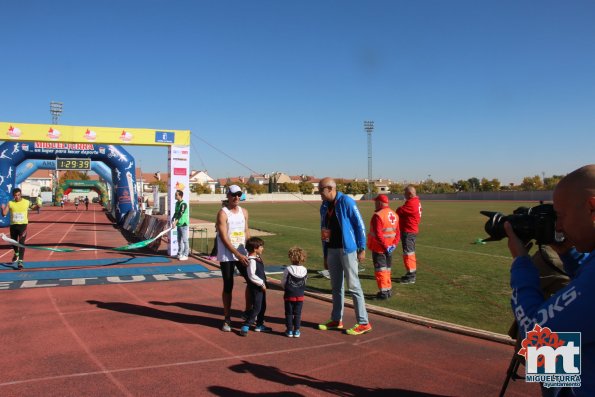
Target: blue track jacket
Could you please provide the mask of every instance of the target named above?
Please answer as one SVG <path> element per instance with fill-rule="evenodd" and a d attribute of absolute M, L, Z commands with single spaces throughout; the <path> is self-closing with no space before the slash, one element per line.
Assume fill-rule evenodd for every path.
<path fill-rule="evenodd" d="M 526 332 L 531 331 L 536 323 L 543 327 L 549 327 L 552 332 L 581 332 L 581 387 L 572 389 L 576 396 L 595 396 L 595 251 L 587 254 L 578 252 L 573 249 L 561 256 L 565 270 L 572 279 L 570 283 L 548 299 L 544 300 L 540 287 L 538 271 L 528 256 L 519 257 L 514 260 L 511 270 L 512 308 L 520 328 L 521 338 L 525 337 Z"/>
<path fill-rule="evenodd" d="M 343 248 L 345 253 L 350 253 L 359 249 L 366 250 L 366 234 L 365 225 L 355 201 L 350 197 L 338 191 L 335 200 L 335 214 L 337 215 L 340 226 L 342 230 Z M 323 201 L 320 209 L 321 219 L 321 229 L 325 227 L 325 219 L 330 202 Z M 327 254 L 327 243 L 322 241 L 324 256 L 326 258 Z"/>

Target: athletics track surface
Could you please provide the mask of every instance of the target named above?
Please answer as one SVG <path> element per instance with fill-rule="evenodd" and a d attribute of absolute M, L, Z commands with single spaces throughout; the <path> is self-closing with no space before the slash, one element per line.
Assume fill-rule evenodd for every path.
<path fill-rule="evenodd" d="M 268 291 L 268 324 L 274 328 L 271 334 L 251 333 L 245 338 L 238 335 L 240 310 L 234 310 L 234 333 L 221 333 L 221 282 L 216 268 L 195 258 L 182 262 L 146 251 L 122 252 L 98 251 L 67 253 L 27 250 L 24 271 L 19 272 L 6 265 L 0 267 L 0 329 L 2 352 L 0 356 L 0 396 L 197 396 L 201 395 L 268 396 L 497 396 L 513 351 L 511 346 L 430 328 L 373 314 L 369 317 L 374 328 L 370 334 L 354 337 L 335 331 L 322 332 L 313 328 L 316 323 L 328 319 L 330 303 L 308 297 L 304 309 L 301 339 L 291 339 L 284 336 L 282 292 L 273 288 Z M 55 247 L 118 247 L 127 242 L 96 204 L 88 212 L 46 207 L 41 214 L 31 213 L 28 244 Z M 509 385 L 507 396 L 539 395 L 538 388 L 521 380 Z M 236 277 L 235 309 L 243 306 L 243 282 Z M 9 263 L 12 253 L 7 245 L 1 245 L 0 262 Z M 354 323 L 353 309 L 345 308 L 346 326 Z"/>

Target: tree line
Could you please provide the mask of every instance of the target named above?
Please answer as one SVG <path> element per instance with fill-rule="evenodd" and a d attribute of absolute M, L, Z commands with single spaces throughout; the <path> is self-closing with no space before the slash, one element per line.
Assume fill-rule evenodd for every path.
<path fill-rule="evenodd" d="M 402 193 L 407 185 L 414 185 L 418 193 L 440 194 L 444 193 L 473 192 L 520 191 L 553 190 L 559 181 L 565 175 L 555 175 L 551 177 L 542 177 L 536 175 L 531 177 L 524 177 L 519 185 L 512 184 L 504 185 L 496 178 L 492 179 L 472 177 L 468 179 L 449 183 L 435 181 L 430 178 L 418 183 L 393 183 L 388 185 L 388 190 L 393 193 Z M 264 185 L 233 182 L 249 194 L 261 194 L 275 192 L 314 194 L 318 193 L 311 182 L 303 181 L 298 184 L 290 183 L 283 183 L 276 185 Z M 352 181 L 341 179 L 335 179 L 337 186 L 337 190 L 347 194 L 355 195 L 368 193 L 368 183 L 361 181 Z M 210 189 L 206 186 L 195 183 L 192 187 L 192 191 L 199 194 L 207 194 L 211 193 Z M 372 193 L 378 193 L 378 186 L 372 186 Z"/>
<path fill-rule="evenodd" d="M 436 194 L 445 193 L 470 192 L 484 192 L 507 191 L 526 191 L 553 190 L 557 184 L 565 175 L 556 175 L 543 178 L 537 175 L 531 177 L 529 176 L 523 178 L 522 182 L 518 185 L 511 183 L 507 185 L 503 185 L 497 178 L 489 180 L 486 178 L 481 178 L 473 177 L 466 180 L 460 180 L 450 183 L 436 182 L 429 178 L 424 181 L 414 185 L 418 193 L 432 193 Z M 403 191 L 404 186 L 401 184 L 393 184 L 389 186 L 390 192 L 399 192 Z"/>
<path fill-rule="evenodd" d="M 435 181 L 430 178 L 418 183 L 411 183 L 419 193 L 439 194 L 443 193 L 474 192 L 517 191 L 553 190 L 559 181 L 565 175 L 554 175 L 550 177 L 543 177 L 537 175 L 524 177 L 519 185 L 512 184 L 504 185 L 496 178 L 492 179 L 472 177 L 468 179 L 449 183 Z M 297 184 L 291 183 L 285 183 L 265 185 L 233 182 L 249 194 L 262 194 L 276 192 L 311 194 L 317 194 L 314 184 L 308 181 L 303 181 Z M 355 195 L 368 193 L 368 183 L 363 181 L 351 181 L 343 179 L 335 179 L 337 186 L 337 190 L 347 194 Z M 60 184 L 69 179 L 78 179 L 85 180 L 90 179 L 85 172 L 73 171 L 67 171 L 60 174 Z M 209 186 L 198 184 L 193 184 L 190 191 L 200 194 L 212 194 Z M 393 183 L 388 185 L 388 190 L 393 193 L 401 194 L 408 184 L 400 183 Z M 167 184 L 163 181 L 153 181 L 147 185 L 157 185 L 160 192 L 167 192 Z M 378 186 L 372 186 L 372 193 L 378 193 Z"/>

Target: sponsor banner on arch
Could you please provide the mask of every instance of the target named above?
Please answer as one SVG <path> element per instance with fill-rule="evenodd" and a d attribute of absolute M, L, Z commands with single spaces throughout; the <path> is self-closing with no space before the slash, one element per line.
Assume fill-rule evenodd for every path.
<path fill-rule="evenodd" d="M 91 144 L 150 145 L 158 146 L 185 145 L 190 145 L 190 130 L 170 130 L 115 127 L 77 126 L 45 124 L 35 124 L 0 122 L 0 141 L 22 141 L 58 142 L 87 143 Z"/>

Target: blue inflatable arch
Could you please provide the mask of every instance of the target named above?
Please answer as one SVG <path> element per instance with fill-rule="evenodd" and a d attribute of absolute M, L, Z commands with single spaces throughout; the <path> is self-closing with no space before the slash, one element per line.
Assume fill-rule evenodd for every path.
<path fill-rule="evenodd" d="M 122 224 L 128 211 L 138 211 L 136 196 L 135 160 L 125 149 L 117 145 L 78 143 L 74 144 L 54 142 L 4 142 L 0 147 L 0 200 L 5 201 L 7 197 L 12 197 L 12 190 L 17 184 L 17 170 L 19 165 L 29 159 L 41 159 L 54 160 L 58 158 L 88 158 L 94 161 L 103 161 L 111 171 L 111 175 L 114 215 L 118 223 Z M 4 227 L 10 224 L 9 216 L 0 218 L 0 226 Z"/>
<path fill-rule="evenodd" d="M 25 161 L 18 165 L 16 171 L 16 185 L 20 184 L 24 181 L 38 169 L 47 169 L 56 170 L 56 160 L 46 160 L 34 159 Z M 108 183 L 110 187 L 113 187 L 111 169 L 101 161 L 93 161 L 91 164 L 91 170 L 98 174 L 103 179 Z"/>

